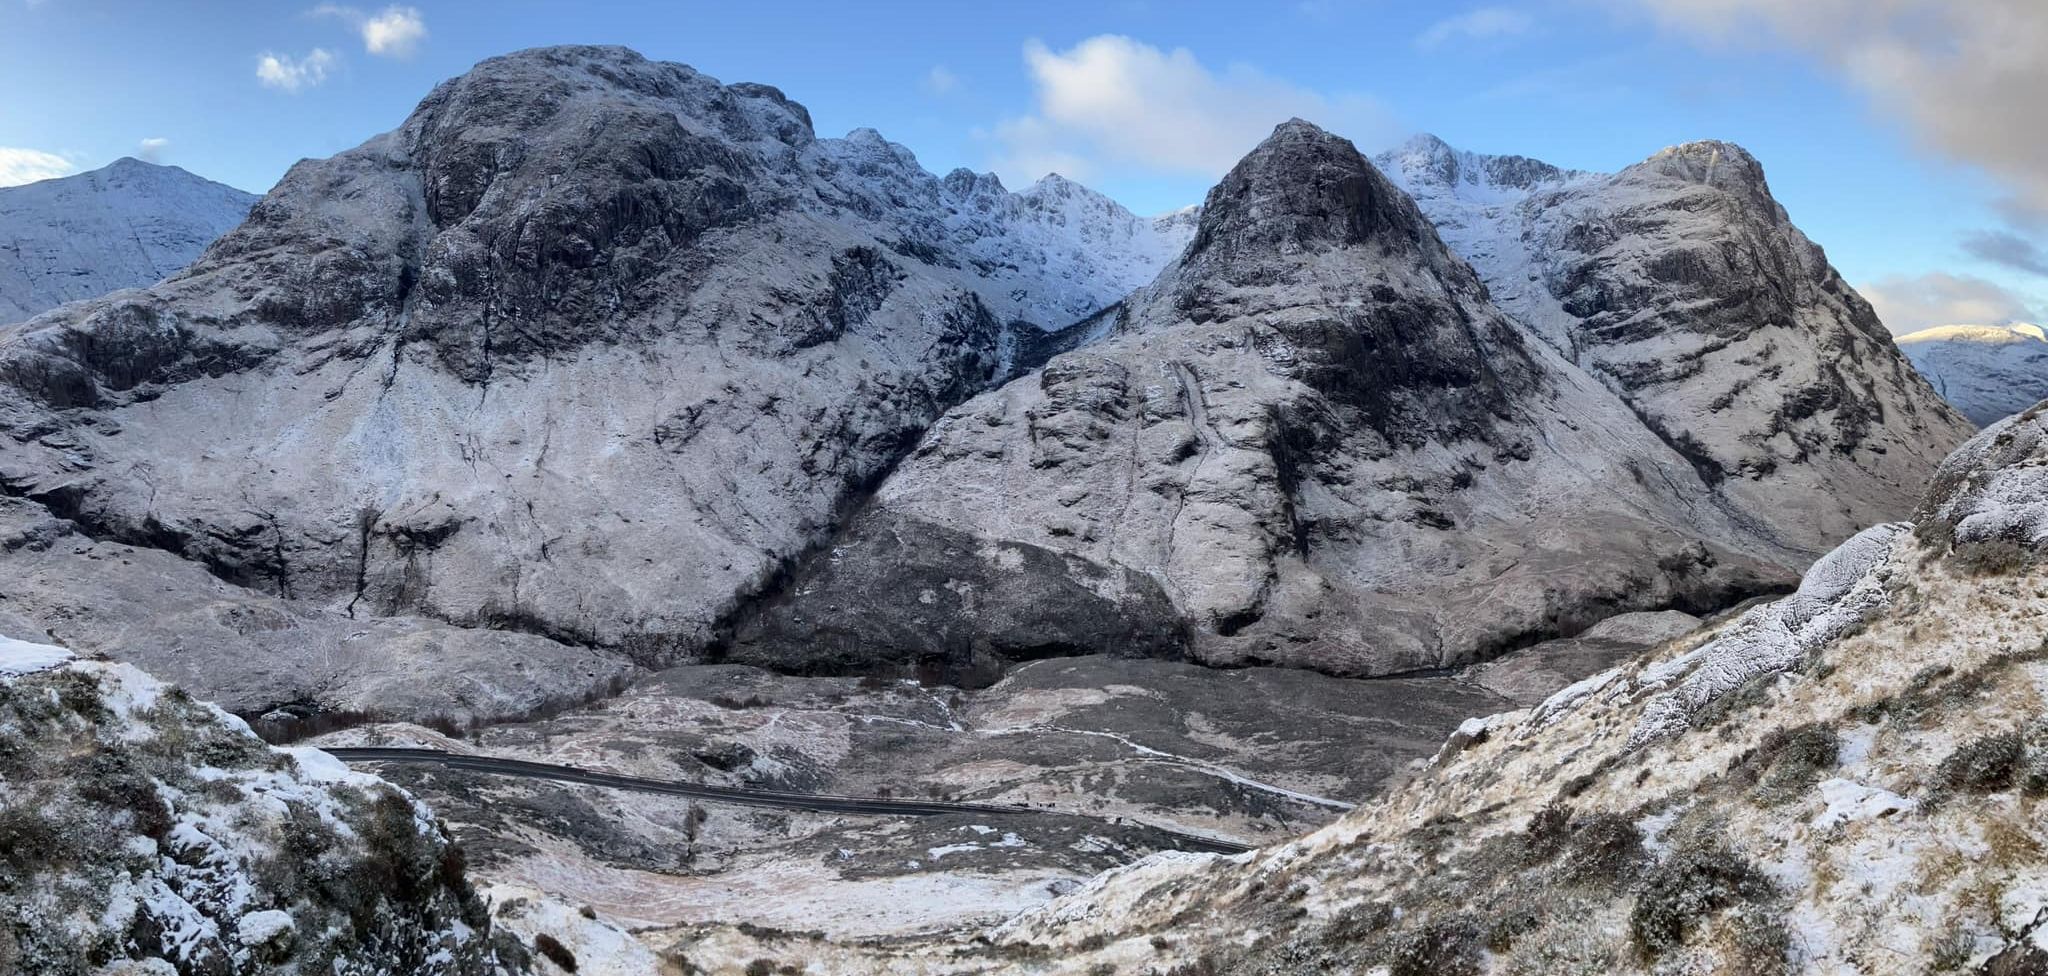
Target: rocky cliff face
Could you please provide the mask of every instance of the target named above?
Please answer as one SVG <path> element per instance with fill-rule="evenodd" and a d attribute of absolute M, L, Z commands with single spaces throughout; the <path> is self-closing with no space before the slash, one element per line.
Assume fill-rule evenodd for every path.
<path fill-rule="evenodd" d="M 1896 338 L 1898 347 L 1941 396 L 1974 423 L 1987 426 L 2007 416 L 2023 411 L 2048 396 L 2048 333 L 2031 323 L 2006 326 L 1940 325 Z"/>
<path fill-rule="evenodd" d="M 1612 176 L 1564 171 L 1524 158 L 1462 153 L 1427 135 L 1380 159 L 1444 233 L 1446 241 L 1479 272 L 1501 307 L 1610 388 L 1666 443 L 1689 460 L 1729 512 L 1788 548 L 1817 554 L 1865 525 L 1901 514 L 1940 458 L 1968 435 L 1970 426 L 1934 394 L 1896 350 L 1868 304 L 1849 287 L 1771 196 L 1760 164 L 1742 148 L 1717 141 L 1674 146 Z"/>
<path fill-rule="evenodd" d="M 730 85 L 617 48 L 551 48 L 489 60 L 435 90 L 400 128 L 329 160 L 303 162 L 195 266 L 152 289 L 66 307 L 0 334 L 0 485 L 88 540 L 160 551 L 202 566 L 237 598 L 279 598 L 375 632 L 378 618 L 419 618 L 603 648 L 612 663 L 585 671 L 581 683 L 601 682 L 624 658 L 650 664 L 688 656 L 716 636 L 732 611 L 806 547 L 946 409 L 1031 361 L 1049 333 L 1111 301 L 1177 249 L 1186 222 L 1140 220 L 1082 187 L 1053 181 L 1011 196 L 989 177 L 934 177 L 871 131 L 819 140 L 803 108 L 766 85 Z M 108 606 L 63 618 L 34 603 L 14 611 L 84 642 L 112 631 Z M 236 695 L 232 674 L 193 674 L 202 694 Z M 468 671 L 449 655 L 422 655 L 417 676 Z M 169 594 L 141 606 L 169 612 Z M 273 662 L 290 675 L 305 659 Z"/>
<path fill-rule="evenodd" d="M 66 302 L 96 297 L 113 291 L 150 285 L 186 267 L 213 241 L 242 222 L 258 197 L 175 168 L 124 158 L 96 171 L 0 190 L 0 324 L 17 322 Z"/>
<path fill-rule="evenodd" d="M 1186 253 L 1099 324 L 1104 338 L 948 413 L 831 552 L 800 573 L 792 593 L 741 635 L 738 659 L 788 668 L 914 664 L 963 679 L 994 672 L 1001 661 L 1055 653 L 1187 654 L 1209 664 L 1274 663 L 1370 675 L 1465 662 L 1531 637 L 1572 630 L 1616 610 L 1658 605 L 1704 606 L 1778 582 L 1797 557 L 1714 506 L 1698 469 L 1652 434 L 1615 395 L 1491 305 L 1479 278 L 1446 248 L 1415 205 L 1344 141 L 1299 121 L 1282 126 L 1211 192 Z"/>

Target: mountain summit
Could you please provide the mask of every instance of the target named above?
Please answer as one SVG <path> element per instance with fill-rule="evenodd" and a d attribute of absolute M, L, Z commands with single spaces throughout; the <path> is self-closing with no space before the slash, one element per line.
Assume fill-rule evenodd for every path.
<path fill-rule="evenodd" d="M 1897 337 L 1897 346 L 1936 390 L 1974 423 L 1987 426 L 2004 417 L 2024 411 L 2048 396 L 2048 333 L 2035 324 L 2017 323 L 2006 326 L 1951 325 L 1934 327 Z"/>
<path fill-rule="evenodd" d="M 1970 425 L 1936 395 L 1898 352 L 1867 302 L 1847 284 L 1771 195 L 1762 167 L 1750 153 L 1728 142 L 1700 141 L 1667 148 L 1613 175 L 1577 173 L 1463 153 L 1457 179 L 1447 179 L 1436 154 L 1400 151 L 1380 156 L 1381 165 L 1413 195 L 1453 249 L 1472 264 L 1501 308 L 1614 393 L 1709 483 L 1719 504 L 1786 547 L 1816 555 L 1860 528 L 1902 513 L 1943 455 L 1970 434 Z"/>
<path fill-rule="evenodd" d="M 243 220 L 257 197 L 176 168 L 125 157 L 99 170 L 0 190 L 0 325 L 19 321 L 63 303 L 98 296 L 115 290 L 147 286 L 187 266 L 211 243 Z"/>

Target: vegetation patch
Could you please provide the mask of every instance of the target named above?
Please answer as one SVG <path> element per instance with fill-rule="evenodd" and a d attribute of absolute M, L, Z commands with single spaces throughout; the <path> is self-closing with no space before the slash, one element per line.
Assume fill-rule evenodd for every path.
<path fill-rule="evenodd" d="M 1640 955 L 1651 960 L 1685 944 L 1700 924 L 1723 909 L 1743 902 L 1760 902 L 1774 897 L 1776 893 L 1768 879 L 1735 852 L 1719 845 L 1676 849 L 1670 857 L 1647 873 L 1629 918 L 1630 937 Z"/>
<path fill-rule="evenodd" d="M 2007 789 L 2015 784 L 2026 760 L 2026 746 L 2024 738 L 2017 732 L 2009 731 L 1981 736 L 1965 742 L 1940 763 L 1935 774 L 1936 789 L 1946 792 L 1987 793 Z"/>

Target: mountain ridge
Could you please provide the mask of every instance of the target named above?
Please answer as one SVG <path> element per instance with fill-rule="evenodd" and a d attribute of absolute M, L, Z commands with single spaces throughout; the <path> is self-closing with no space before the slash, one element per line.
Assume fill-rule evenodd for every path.
<path fill-rule="evenodd" d="M 779 606 L 741 636 L 734 660 L 783 668 L 932 664 L 960 680 L 997 673 L 999 661 L 1057 653 L 1187 654 L 1208 665 L 1283 664 L 1358 676 L 1453 665 L 1587 625 L 1602 612 L 1706 605 L 1778 585 L 1798 557 L 1707 504 L 1708 488 L 1606 389 L 1493 308 L 1478 276 L 1445 246 L 1410 198 L 1385 180 L 1349 143 L 1298 120 L 1281 125 L 1210 193 L 1187 251 L 1100 327 L 1102 338 L 953 410 L 881 487 L 874 503 L 795 587 L 809 598 Z M 1434 608 L 1471 599 L 1489 612 L 1446 620 Z M 1048 626 L 1030 608 L 1044 603 L 1078 608 Z"/>

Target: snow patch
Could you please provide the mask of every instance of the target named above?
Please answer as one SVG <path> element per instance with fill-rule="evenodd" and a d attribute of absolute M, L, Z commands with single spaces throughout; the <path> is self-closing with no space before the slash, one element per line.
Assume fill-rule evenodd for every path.
<path fill-rule="evenodd" d="M 0 677 L 14 677 L 55 668 L 74 659 L 75 655 L 67 649 L 51 645 L 32 643 L 0 636 Z"/>
<path fill-rule="evenodd" d="M 295 923 L 293 917 L 285 911 L 272 909 L 257 911 L 244 915 L 237 924 L 236 939 L 241 945 L 253 947 L 268 944 L 280 936 L 293 930 Z"/>
<path fill-rule="evenodd" d="M 1846 823 L 1884 817 L 1916 810 L 1919 805 L 1916 801 L 1886 790 L 1838 778 L 1831 778 L 1818 785 L 1825 805 L 1823 812 L 1814 818 L 1811 825 L 1815 830 L 1827 830 Z"/>

